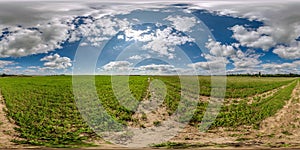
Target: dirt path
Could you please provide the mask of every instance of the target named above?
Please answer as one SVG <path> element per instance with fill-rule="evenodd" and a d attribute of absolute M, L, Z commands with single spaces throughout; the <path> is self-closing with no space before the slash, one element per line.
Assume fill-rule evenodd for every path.
<path fill-rule="evenodd" d="M 10 141 L 18 138 L 17 134 L 14 129 L 16 127 L 18 127 L 7 118 L 5 110 L 6 110 L 6 107 L 5 102 L 2 95 L 1 96 L 1 91 L 0 94 L 0 147 L 3 148 L 16 148 L 21 147 L 17 145 L 14 143 Z"/>
<path fill-rule="evenodd" d="M 222 128 L 222 127 L 210 130 L 204 133 L 199 132 L 197 128 L 190 126 L 187 127 L 175 137 L 170 141 L 175 142 L 193 144 L 201 143 L 205 145 L 226 145 L 230 147 L 254 148 L 279 147 L 293 147 L 300 148 L 300 86 L 299 81 L 292 93 L 292 98 L 288 101 L 287 101 L 286 105 L 273 116 L 266 119 L 262 122 L 259 129 L 254 129 L 250 126 L 241 126 L 237 128 Z"/>
<path fill-rule="evenodd" d="M 169 116 L 167 112 L 167 108 L 163 102 L 167 93 L 166 92 L 167 90 L 165 84 L 158 80 L 152 80 L 154 81 L 149 80 L 149 85 L 145 99 L 142 101 L 138 108 L 136 113 L 132 116 L 135 119 L 139 121 L 134 123 L 130 123 L 128 124 L 134 127 L 141 127 L 145 128 L 148 127 L 152 127 L 167 119 Z"/>
<path fill-rule="evenodd" d="M 264 140 L 271 142 L 281 142 L 300 145 L 300 140 L 299 142 L 300 136 L 300 86 L 299 81 L 298 83 L 292 94 L 292 97 L 282 109 L 273 116 L 268 118 L 261 123 L 261 129 L 260 131 L 262 135 L 270 135 L 274 136 L 273 140 L 267 139 L 263 137 L 261 138 Z"/>
<path fill-rule="evenodd" d="M 253 102 L 268 98 L 269 97 L 273 96 L 274 94 L 280 90 L 285 88 L 291 84 L 293 83 L 289 83 L 289 84 L 278 87 L 272 90 L 267 91 L 262 93 L 247 97 L 248 98 L 229 98 L 225 99 L 224 105 L 228 106 L 229 105 L 233 104 L 234 103 L 238 104 L 241 100 L 245 100 L 245 99 L 249 102 L 246 104 L 252 104 Z"/>
<path fill-rule="evenodd" d="M 244 98 L 225 98 L 224 101 L 224 105 L 228 106 L 232 104 L 237 104 L 241 101 L 243 100 L 247 100 L 248 102 L 248 104 L 252 104 L 253 102 L 258 101 L 262 99 L 264 99 L 272 96 L 277 92 L 282 89 L 285 88 L 291 84 L 290 82 L 289 84 L 281 86 L 271 90 L 258 94 L 254 95 Z M 210 96 L 204 96 L 200 95 L 199 98 L 200 101 L 203 102 L 209 102 L 210 100 Z"/>

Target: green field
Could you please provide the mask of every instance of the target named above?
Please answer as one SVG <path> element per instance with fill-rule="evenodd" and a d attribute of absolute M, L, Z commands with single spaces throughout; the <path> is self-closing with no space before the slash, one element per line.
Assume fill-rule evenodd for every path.
<path fill-rule="evenodd" d="M 15 141 L 13 142 L 21 143 L 59 147 L 78 146 L 89 146 L 90 144 L 85 142 L 85 140 L 95 137 L 95 133 L 91 130 L 83 120 L 76 106 L 73 93 L 71 76 L 38 76 L 36 77 L 14 77 L 0 78 L 0 85 L 1 91 L 6 103 L 8 116 L 12 118 L 20 128 L 16 129 L 24 140 Z M 227 77 L 227 82 L 225 99 L 241 99 L 236 103 L 231 103 L 222 107 L 220 113 L 211 128 L 220 127 L 236 127 L 242 125 L 250 125 L 258 127 L 261 121 L 268 117 L 273 115 L 285 105 L 285 101 L 289 100 L 292 92 L 298 82 L 299 78 L 268 78 L 246 77 Z M 149 85 L 148 78 L 152 80 L 157 79 L 162 81 L 166 84 L 167 92 L 164 103 L 167 107 L 169 116 L 175 111 L 180 100 L 181 89 L 179 77 L 170 76 L 129 76 L 129 87 L 134 98 L 141 102 L 147 95 L 147 90 Z M 96 90 L 101 103 L 108 113 L 114 117 L 119 122 L 125 125 L 130 121 L 132 122 L 137 121 L 132 118 L 134 111 L 129 110 L 120 104 L 113 91 L 111 84 L 111 76 L 96 76 L 95 79 Z M 205 77 L 199 76 L 200 96 L 210 96 L 211 92 L 211 77 Z M 192 118 L 190 124 L 197 126 L 202 120 L 208 102 L 200 101 L 196 112 Z M 247 103 L 247 97 L 253 96 L 278 88 L 284 86 L 272 95 L 265 98 L 258 97 L 250 104 Z"/>

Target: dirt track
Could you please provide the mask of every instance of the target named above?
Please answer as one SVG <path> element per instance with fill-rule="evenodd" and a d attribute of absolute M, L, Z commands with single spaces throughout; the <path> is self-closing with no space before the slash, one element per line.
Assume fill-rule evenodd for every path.
<path fill-rule="evenodd" d="M 281 110 L 277 112 L 274 116 L 268 118 L 263 121 L 259 129 L 254 129 L 250 126 L 243 126 L 236 128 L 219 128 L 211 130 L 205 133 L 200 133 L 197 128 L 190 126 L 188 127 L 176 137 L 172 139 L 173 142 L 190 143 L 198 143 L 200 142 L 204 144 L 211 145 L 217 144 L 218 145 L 231 145 L 240 147 L 251 148 L 259 148 L 282 147 L 295 147 L 300 148 L 300 97 L 300 86 L 299 81 L 298 83 L 294 90 L 293 89 L 292 97 Z"/>
<path fill-rule="evenodd" d="M 6 110 L 6 107 L 5 102 L 0 91 L 0 147 L 3 148 L 18 148 L 19 146 L 10 141 L 17 138 L 17 134 L 14 129 L 16 127 L 17 127 L 14 123 L 7 118 L 5 110 Z"/>

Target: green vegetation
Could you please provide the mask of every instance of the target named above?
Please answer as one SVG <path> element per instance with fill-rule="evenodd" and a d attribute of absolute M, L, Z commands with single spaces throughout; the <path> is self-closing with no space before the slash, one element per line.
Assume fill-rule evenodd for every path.
<path fill-rule="evenodd" d="M 262 100 L 256 102 L 251 104 L 247 104 L 247 101 L 243 100 L 236 104 L 232 104 L 228 106 L 223 106 L 218 117 L 214 123 L 212 127 L 226 126 L 227 127 L 235 127 L 241 125 L 253 125 L 258 126 L 261 121 L 267 117 L 274 115 L 277 111 L 282 108 L 286 100 L 290 99 L 292 91 L 296 85 L 295 78 L 268 78 L 246 77 L 228 77 L 227 80 L 226 94 L 225 98 L 243 98 L 257 94 L 260 94 L 273 89 L 292 83 L 288 86 L 283 89 L 279 90 L 272 96 Z M 168 92 L 165 101 L 166 104 L 169 109 L 169 114 L 172 114 L 177 108 L 178 104 L 180 100 L 181 92 L 180 81 L 178 77 L 155 77 L 167 83 Z M 201 122 L 207 107 L 208 102 L 199 102 L 196 112 L 192 118 L 191 123 L 196 124 Z M 210 85 L 211 77 L 199 77 L 199 84 L 201 87 L 200 95 L 210 96 Z"/>
<path fill-rule="evenodd" d="M 256 94 L 260 94 L 287 84 L 296 78 L 280 78 L 272 77 L 268 78 L 248 77 L 227 77 L 226 89 L 226 93 L 225 97 L 228 98 L 243 98 L 255 95 Z M 199 77 L 200 95 L 206 96 L 210 96 L 211 94 L 211 77 L 201 76 Z M 168 85 L 170 90 L 176 92 L 180 91 L 180 81 L 178 77 L 174 77 L 164 76 L 162 77 L 154 77 L 164 81 Z"/>
<path fill-rule="evenodd" d="M 77 109 L 73 99 L 71 83 L 71 77 L 37 77 L 29 78 L 2 78 L 0 82 L 2 95 L 3 95 L 6 101 L 6 105 L 8 110 L 8 116 L 15 120 L 16 124 L 21 128 L 16 129 L 20 134 L 22 138 L 27 139 L 24 141 L 16 141 L 14 142 L 38 145 L 42 145 L 59 147 L 62 146 L 72 147 L 78 145 L 87 145 L 82 141 L 88 138 L 88 136 L 93 136 L 93 133 L 83 121 Z M 87 136 L 81 136 L 85 132 Z"/>
<path fill-rule="evenodd" d="M 82 118 L 76 106 L 73 93 L 71 76 L 50 76 L 48 77 L 12 77 L 0 78 L 0 86 L 2 95 L 5 99 L 8 110 L 8 116 L 14 119 L 19 128 L 16 129 L 24 140 L 14 142 L 55 147 L 65 147 L 92 146 L 84 140 L 92 138 L 96 135 L 87 125 Z M 284 106 L 285 102 L 289 99 L 298 79 L 294 78 L 269 78 L 247 77 L 227 77 L 226 98 L 243 98 L 256 95 L 286 85 L 286 87 L 277 91 L 274 95 L 255 101 L 249 105 L 246 100 L 241 100 L 229 105 L 223 106 L 217 118 L 212 127 L 226 126 L 235 127 L 241 125 L 252 125 L 257 127 L 262 120 L 269 116 L 273 115 Z M 129 121 L 131 122 L 138 121 L 133 119 L 134 109 L 129 110 L 127 107 L 121 105 L 113 90 L 111 76 L 96 76 L 95 79 L 96 90 L 102 105 L 105 109 L 115 120 L 124 125 Z M 158 79 L 162 81 L 166 84 L 167 92 L 164 102 L 168 109 L 168 114 L 171 115 L 177 109 L 181 96 L 182 91 L 179 78 L 167 76 L 150 76 L 151 80 Z M 128 96 L 125 89 L 119 88 L 125 103 L 130 102 L 134 99 L 141 102 L 147 96 L 148 80 L 148 76 L 129 76 L 129 86 L 132 96 Z M 211 86 L 211 77 L 199 77 L 200 91 L 200 96 L 210 96 Z M 201 121 L 207 106 L 209 102 L 199 102 L 196 112 L 190 123 L 196 125 Z M 161 122 L 155 121 L 152 125 L 159 126 Z M 120 80 L 128 78 L 124 76 L 119 78 Z M 187 88 L 190 92 L 194 92 L 193 89 Z M 192 87 L 196 84 L 191 82 L 190 85 Z M 142 119 L 147 120 L 146 114 Z M 86 90 L 83 86 L 81 90 Z M 187 116 L 192 114 L 183 114 Z M 172 145 L 171 142 L 166 145 Z"/>
<path fill-rule="evenodd" d="M 217 126 L 236 127 L 240 125 L 253 125 L 256 127 L 258 127 L 261 121 L 268 117 L 273 115 L 286 104 L 284 103 L 291 98 L 291 94 L 297 83 L 298 82 L 293 82 L 293 83 L 275 93 L 274 95 L 260 101 L 249 104 L 248 105 L 246 101 L 242 101 L 238 104 L 234 104 L 227 106 L 222 107 L 222 109 L 219 114 L 218 117 L 214 123 L 214 126 Z"/>
<path fill-rule="evenodd" d="M 58 147 L 65 146 L 63 147 L 86 146 L 91 145 L 86 143 L 83 141 L 96 135 L 93 132 L 82 119 L 74 101 L 74 97 L 72 91 L 72 77 L 68 76 L 57 76 L 55 77 L 40 77 L 2 78 L 0 80 L 1 91 L 5 99 L 8 110 L 8 116 L 15 120 L 19 128 L 17 130 L 25 141 L 16 141 L 14 142 L 38 145 L 42 145 Z M 110 76 L 100 76 L 95 79 L 98 94 L 104 108 L 119 121 L 123 123 L 127 121 L 131 120 L 131 116 L 134 112 L 128 110 L 119 104 L 112 90 Z M 136 87 L 130 89 L 135 92 L 134 96 L 141 100 L 146 89 L 147 83 L 147 77 L 130 77 L 130 83 Z"/>

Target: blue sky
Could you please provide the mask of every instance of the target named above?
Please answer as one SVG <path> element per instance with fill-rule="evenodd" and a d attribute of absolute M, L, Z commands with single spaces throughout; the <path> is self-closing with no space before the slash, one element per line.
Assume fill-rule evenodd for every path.
<path fill-rule="evenodd" d="M 300 18 L 297 14 L 300 7 L 300 3 L 293 1 L 282 2 L 274 1 L 251 1 L 247 2 L 229 1 L 191 1 L 185 4 L 180 2 L 172 3 L 170 1 L 147 3 L 134 2 L 128 3 L 81 2 L 77 1 L 73 2 L 64 1 L 50 2 L 32 2 L 26 1 L 18 3 L 1 1 L 0 10 L 0 72 L 10 74 L 129 74 L 215 74 L 250 73 L 300 73 Z"/>

